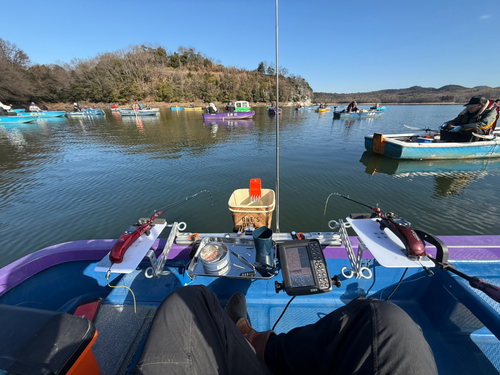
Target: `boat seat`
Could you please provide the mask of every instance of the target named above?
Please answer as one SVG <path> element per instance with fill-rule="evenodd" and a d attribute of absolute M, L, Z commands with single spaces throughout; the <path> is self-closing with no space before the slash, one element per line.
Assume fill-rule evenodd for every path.
<path fill-rule="evenodd" d="M 100 374 L 99 368 L 90 348 L 96 337 L 97 332 L 92 322 L 66 313 L 30 308 L 0 304 L 0 331 L 2 335 L 0 342 L 0 373 L 27 374 L 31 375 L 44 374 Z M 85 366 L 83 370 L 77 368 L 81 365 Z"/>

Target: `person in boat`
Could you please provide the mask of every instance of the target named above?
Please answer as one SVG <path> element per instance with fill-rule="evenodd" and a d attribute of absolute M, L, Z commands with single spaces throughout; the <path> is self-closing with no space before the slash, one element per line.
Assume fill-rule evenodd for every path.
<path fill-rule="evenodd" d="M 41 112 L 42 110 L 37 106 L 36 105 L 34 102 L 31 102 L 31 105 L 29 107 L 29 111 L 32 112 Z"/>
<path fill-rule="evenodd" d="M 218 111 L 217 107 L 213 104 L 215 103 L 209 103 L 208 112 L 210 114 L 216 114 Z"/>
<path fill-rule="evenodd" d="M 301 104 L 299 102 L 298 107 L 298 108 L 302 108 Z"/>
<path fill-rule="evenodd" d="M 352 101 L 348 106 L 346 110 L 346 113 L 357 112 L 359 111 L 359 108 L 357 107 L 357 103 L 356 101 Z"/>
<path fill-rule="evenodd" d="M 134 111 L 138 111 L 142 109 L 141 108 L 138 103 L 135 103 L 133 106 Z"/>
<path fill-rule="evenodd" d="M 0 105 L 0 116 L 17 116 L 17 113 L 9 110 L 4 109 L 5 107 L 12 108 L 8 106 L 4 106 Z"/>
<path fill-rule="evenodd" d="M 115 105 L 117 104 L 113 104 L 112 109 L 116 109 L 119 108 Z"/>
<path fill-rule="evenodd" d="M 158 308 L 139 360 L 132 374 L 138 375 L 175 374 L 356 374 L 413 374 L 432 375 L 438 373 L 433 354 L 419 327 L 404 310 L 392 303 L 364 297 L 360 297 L 326 315 L 313 324 L 295 328 L 286 333 L 277 334 L 273 331 L 259 332 L 252 328 L 248 318 L 245 296 L 238 292 L 232 295 L 223 310 L 216 294 L 204 285 L 179 287 L 167 297 Z"/>
<path fill-rule="evenodd" d="M 42 110 L 47 111 L 48 109 L 49 108 L 45 105 L 42 105 Z"/>
<path fill-rule="evenodd" d="M 79 104 L 75 102 L 73 105 L 73 110 L 74 112 L 78 112 L 82 111 L 81 107 L 78 105 Z"/>
<path fill-rule="evenodd" d="M 483 135 L 488 135 L 491 131 L 492 126 L 495 122 L 497 115 L 496 109 L 492 108 L 493 107 L 488 108 L 489 100 L 481 95 L 476 95 L 471 98 L 468 103 L 463 106 L 467 107 L 454 119 L 446 122 L 441 126 L 440 133 L 440 139 L 445 141 L 464 142 L 480 141 L 482 138 L 474 136 L 474 134 Z"/>
<path fill-rule="evenodd" d="M 231 101 L 229 101 L 225 108 L 226 110 L 226 112 L 230 113 L 234 113 L 235 111 L 235 106 L 233 102 Z"/>

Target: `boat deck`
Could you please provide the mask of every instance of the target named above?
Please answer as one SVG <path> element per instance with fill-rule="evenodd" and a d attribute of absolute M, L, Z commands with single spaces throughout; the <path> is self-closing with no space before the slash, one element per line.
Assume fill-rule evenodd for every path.
<path fill-rule="evenodd" d="M 276 294 L 274 282 L 283 280 L 281 274 L 269 280 L 234 279 L 221 277 L 197 277 L 192 281 L 186 272 L 190 246 L 173 245 L 167 266 L 171 273 L 158 279 L 145 277 L 144 271 L 150 264 L 144 260 L 134 272 L 125 275 L 111 274 L 110 284 L 119 288 L 107 288 L 104 272 L 94 272 L 95 265 L 110 249 L 115 240 L 97 240 L 72 242 L 51 247 L 32 254 L 0 270 L 0 279 L 4 292 L 0 297 L 0 303 L 68 312 L 72 313 L 81 301 L 98 297 L 103 298 L 103 304 L 95 323 L 99 334 L 93 349 L 103 374 L 127 374 L 136 362 L 156 308 L 173 290 L 187 284 L 204 284 L 218 295 L 223 307 L 234 292 L 239 291 L 246 295 L 251 323 L 259 331 L 271 329 L 291 297 L 282 292 Z M 421 327 L 434 353 L 440 374 L 497 374 L 500 370 L 500 305 L 455 276 L 433 267 L 434 276 L 429 276 L 421 267 L 409 269 L 403 281 L 390 300 L 404 309 Z M 313 323 L 330 312 L 359 296 L 368 296 L 385 300 L 403 275 L 404 268 L 384 268 L 365 250 L 364 259 L 373 274 L 373 278 L 347 279 L 341 275 L 342 286 L 327 293 L 295 298 L 276 327 L 276 333 L 286 332 L 295 327 Z M 451 263 L 467 274 L 477 276 L 494 285 L 500 286 L 500 236 L 471 236 L 449 237 L 439 237 L 449 246 Z M 325 247 L 324 252 L 331 277 L 340 273 L 341 267 L 351 267 L 344 247 Z M 153 248 L 159 256 L 166 242 L 165 238 L 155 241 Z M 130 291 L 119 286 L 131 288 L 135 295 L 138 314 L 134 314 L 134 300 Z M 354 236 L 351 240 L 355 253 L 359 243 Z M 75 273 L 84 277 L 74 279 Z M 64 283 L 65 287 L 62 292 L 60 286 Z"/>

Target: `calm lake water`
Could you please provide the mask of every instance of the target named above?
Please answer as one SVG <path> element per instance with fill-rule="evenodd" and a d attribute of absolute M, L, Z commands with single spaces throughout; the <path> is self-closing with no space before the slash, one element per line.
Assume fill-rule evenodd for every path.
<path fill-rule="evenodd" d="M 253 120 L 204 125 L 201 113 L 162 110 L 157 117 L 137 119 L 124 117 L 106 112 L 106 117 L 42 120 L 30 125 L 0 126 L 0 266 L 47 246 L 71 240 L 118 238 L 122 231 L 139 218 L 208 188 L 213 195 L 213 205 L 208 194 L 201 194 L 161 215 L 169 222 L 185 220 L 189 232 L 224 232 L 232 230 L 232 220 L 227 201 L 234 190 L 248 187 L 250 178 L 261 178 L 263 187 L 275 189 L 275 120 L 262 108 L 257 108 Z M 284 107 L 280 122 L 280 231 L 329 231 L 328 220 L 343 218 L 354 212 L 368 212 L 365 208 L 339 197 L 331 196 L 324 218 L 325 202 L 330 193 L 337 192 L 370 205 L 379 205 L 383 211 L 392 211 L 405 218 L 418 228 L 438 235 L 465 234 L 500 234 L 498 206 L 500 179 L 500 160 L 481 160 L 473 162 L 441 161 L 398 162 L 364 152 L 364 136 L 374 132 L 405 133 L 411 131 L 402 124 L 414 127 L 435 127 L 454 117 L 462 110 L 462 106 L 391 106 L 381 119 L 333 120 L 333 113 L 318 114 L 312 110 L 298 111 Z"/>

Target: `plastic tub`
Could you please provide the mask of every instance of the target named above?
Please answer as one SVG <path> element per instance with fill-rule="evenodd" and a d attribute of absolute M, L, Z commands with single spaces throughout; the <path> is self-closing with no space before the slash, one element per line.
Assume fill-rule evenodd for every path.
<path fill-rule="evenodd" d="M 251 201 L 249 189 L 238 189 L 233 192 L 228 201 L 229 209 L 232 214 L 234 229 L 238 231 L 242 231 L 249 227 L 252 227 L 256 229 L 263 226 L 271 227 L 273 213 L 275 206 L 275 192 L 270 189 L 261 189 L 261 198 L 257 201 Z"/>

